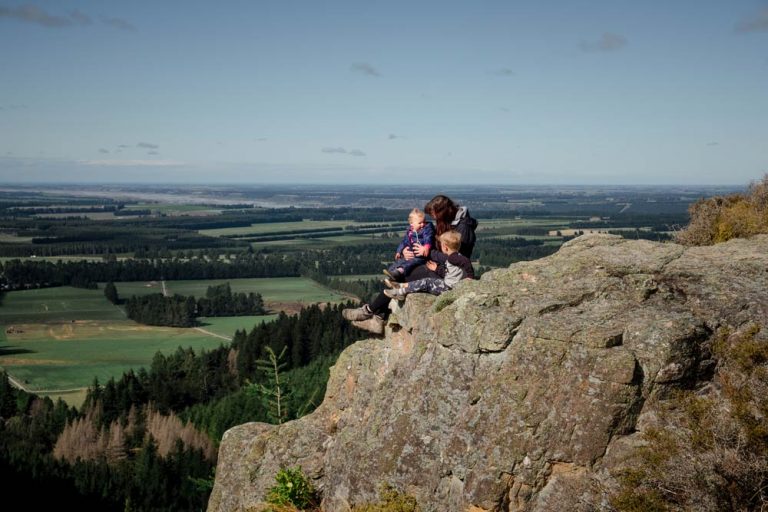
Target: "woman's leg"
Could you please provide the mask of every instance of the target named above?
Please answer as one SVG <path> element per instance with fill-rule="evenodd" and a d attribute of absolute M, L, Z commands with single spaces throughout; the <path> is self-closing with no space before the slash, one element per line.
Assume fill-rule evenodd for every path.
<path fill-rule="evenodd" d="M 388 315 L 389 311 L 388 306 L 391 299 L 381 292 L 376 297 L 368 306 L 374 315 L 385 317 Z M 425 265 L 421 265 L 412 269 L 412 270 L 404 279 L 409 282 L 427 278 L 437 279 L 441 279 L 436 273 L 431 271 L 425 266 Z"/>
<path fill-rule="evenodd" d="M 359 308 L 348 308 L 342 311 L 343 317 L 348 320 L 360 322 L 368 322 L 368 320 L 372 320 L 376 321 L 376 331 L 370 328 L 371 332 L 379 332 L 378 329 L 383 332 L 383 319 L 387 317 L 389 313 L 388 305 L 391 299 L 381 291 L 370 304 L 365 304 Z M 422 265 L 415 268 L 405 279 L 409 282 L 427 278 L 441 279 L 438 275 Z M 365 327 L 358 325 L 363 328 Z"/>
<path fill-rule="evenodd" d="M 409 274 L 413 271 L 416 267 L 425 265 L 427 261 L 424 257 L 416 257 L 409 260 L 403 260 L 398 266 L 402 268 L 403 274 L 407 276 Z"/>
<path fill-rule="evenodd" d="M 370 304 L 365 304 L 358 308 L 347 308 L 342 311 L 344 318 L 348 320 L 357 321 L 365 320 L 373 316 L 378 316 L 382 318 L 386 317 L 388 313 L 388 306 L 390 299 L 381 291 Z"/>
<path fill-rule="evenodd" d="M 390 299 L 381 291 L 369 305 L 370 308 L 373 314 L 383 317 L 387 316 L 388 310 L 388 306 Z"/>
<path fill-rule="evenodd" d="M 406 282 L 410 282 L 426 278 L 441 278 L 436 273 L 428 269 L 426 266 L 422 265 L 417 267 L 413 269 L 411 273 L 406 276 Z"/>

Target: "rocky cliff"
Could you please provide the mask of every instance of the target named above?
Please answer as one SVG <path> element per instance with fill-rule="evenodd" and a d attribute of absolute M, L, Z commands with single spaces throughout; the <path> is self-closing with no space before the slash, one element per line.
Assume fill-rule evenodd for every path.
<path fill-rule="evenodd" d="M 363 340 L 345 350 L 332 370 L 324 402 L 313 414 L 278 427 L 253 422 L 228 430 L 221 445 L 215 487 L 209 503 L 209 511 L 246 511 L 261 501 L 280 467 L 300 465 L 322 491 L 324 511 L 346 511 L 352 504 L 375 500 L 379 484 L 386 482 L 416 497 L 424 511 L 509 510 L 564 510 L 564 504 L 600 506 L 601 494 L 594 489 L 611 489 L 613 469 L 639 442 L 644 427 L 659 401 L 674 387 L 694 387 L 712 378 L 717 368 L 709 350 L 715 332 L 722 327 L 738 328 L 753 322 L 762 327 L 757 336 L 766 341 L 768 314 L 768 235 L 696 249 L 602 235 L 587 235 L 571 241 L 550 257 L 487 273 L 479 281 L 466 281 L 442 296 L 412 295 L 392 312 L 384 339 Z"/>

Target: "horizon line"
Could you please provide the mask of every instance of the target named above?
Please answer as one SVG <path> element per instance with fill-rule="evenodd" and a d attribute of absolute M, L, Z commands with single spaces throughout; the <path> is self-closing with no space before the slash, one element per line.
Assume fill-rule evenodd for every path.
<path fill-rule="evenodd" d="M 380 185 L 363 182 L 356 183 L 326 182 L 305 182 L 301 183 L 279 182 L 260 183 L 256 182 L 205 182 L 195 183 L 171 181 L 167 182 L 138 182 L 86 181 L 32 181 L 0 182 L 0 187 L 8 187 L 21 186 L 25 187 L 40 186 L 105 186 L 156 186 L 197 187 L 245 186 L 252 187 L 291 187 L 314 186 L 357 187 L 380 187 Z M 708 183 L 687 184 L 683 183 L 657 183 L 653 184 L 631 183 L 593 183 L 589 184 L 572 182 L 560 183 L 506 183 L 502 182 L 473 184 L 446 183 L 438 184 L 424 182 L 420 183 L 388 185 L 388 188 L 403 189 L 415 187 L 423 188 L 427 187 L 460 188 L 470 189 L 474 188 L 509 187 L 708 187 L 724 187 L 745 188 L 748 184 L 741 183 L 730 183 L 726 184 Z"/>

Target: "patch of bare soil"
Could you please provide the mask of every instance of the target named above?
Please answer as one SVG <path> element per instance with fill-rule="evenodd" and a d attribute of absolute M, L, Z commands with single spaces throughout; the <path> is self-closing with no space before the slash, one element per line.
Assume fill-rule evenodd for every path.
<path fill-rule="evenodd" d="M 265 302 L 265 308 L 269 314 L 276 314 L 282 311 L 283 312 L 290 316 L 291 315 L 298 314 L 302 308 L 307 306 L 307 304 L 300 302 Z"/>
<path fill-rule="evenodd" d="M 43 359 L 31 359 L 8 357 L 3 357 L 0 361 L 4 366 L 25 365 L 57 365 L 66 364 L 69 362 L 63 360 Z"/>

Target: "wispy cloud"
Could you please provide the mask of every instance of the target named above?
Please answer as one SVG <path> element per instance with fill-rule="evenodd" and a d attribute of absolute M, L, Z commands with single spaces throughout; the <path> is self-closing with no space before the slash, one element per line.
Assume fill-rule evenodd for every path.
<path fill-rule="evenodd" d="M 77 26 L 85 26 L 92 25 L 93 21 L 92 17 L 78 9 L 71 10 L 67 15 L 58 15 L 52 14 L 41 8 L 35 5 L 24 5 L 16 7 L 0 6 L 0 18 L 4 17 L 49 28 L 61 28 Z M 111 17 L 102 17 L 101 22 L 106 25 L 118 29 L 132 31 L 137 31 L 136 27 L 129 22 L 121 18 Z"/>
<path fill-rule="evenodd" d="M 100 19 L 104 24 L 122 30 L 134 32 L 138 29 L 132 24 L 124 19 L 115 17 L 111 18 L 104 17 Z"/>
<path fill-rule="evenodd" d="M 395 134 L 391 133 L 388 136 L 388 140 L 394 140 L 402 137 Z"/>
<path fill-rule="evenodd" d="M 607 32 L 602 34 L 599 40 L 595 41 L 582 41 L 580 45 L 581 49 L 586 52 L 604 52 L 615 51 L 627 46 L 628 40 L 623 35 Z"/>
<path fill-rule="evenodd" d="M 108 154 L 110 153 L 109 150 L 102 148 L 101 148 L 97 151 L 102 154 Z"/>
<path fill-rule="evenodd" d="M 505 67 L 503 68 L 498 69 L 491 71 L 492 75 L 504 77 L 514 76 L 517 74 L 516 73 L 513 69 Z"/>
<path fill-rule="evenodd" d="M 712 147 L 710 146 L 715 146 L 719 145 L 719 143 L 715 141 L 710 142 L 706 143 L 706 146 Z"/>
<path fill-rule="evenodd" d="M 148 150 L 147 155 L 153 156 L 156 156 L 160 154 L 159 152 L 152 150 L 154 151 L 149 151 Z"/>
<path fill-rule="evenodd" d="M 382 75 L 371 65 L 367 63 L 353 63 L 350 68 L 351 71 L 363 74 L 369 76 L 374 76 L 378 77 Z"/>
<path fill-rule="evenodd" d="M 255 138 L 254 141 L 257 142 L 263 142 L 269 140 L 265 137 L 261 137 L 259 138 Z"/>
<path fill-rule="evenodd" d="M 736 24 L 734 30 L 739 33 L 756 32 L 764 32 L 768 31 L 768 7 L 765 7 L 757 13 L 748 17 Z"/>
<path fill-rule="evenodd" d="M 325 147 L 320 150 L 324 153 L 337 154 L 346 154 L 352 156 L 358 156 L 356 157 L 366 156 L 366 153 L 358 149 L 353 149 L 348 151 L 348 150 L 342 147 Z"/>
<path fill-rule="evenodd" d="M 143 142 L 139 142 L 136 146 L 136 147 L 146 149 L 150 149 L 154 150 L 159 148 L 159 145 L 151 143 Z"/>
<path fill-rule="evenodd" d="M 37 24 L 46 27 L 54 28 L 72 26 L 75 22 L 72 18 L 68 18 L 52 15 L 37 6 L 31 5 L 25 5 L 14 8 L 10 7 L 0 6 L 0 17 L 6 17 L 29 23 Z"/>
<path fill-rule="evenodd" d="M 181 161 L 167 160 L 81 160 L 76 163 L 89 166 L 116 167 L 173 167 L 186 165 L 186 163 Z"/>
<path fill-rule="evenodd" d="M 75 22 L 81 25 L 91 25 L 92 21 L 91 17 L 77 9 L 70 11 L 70 18 Z"/>

